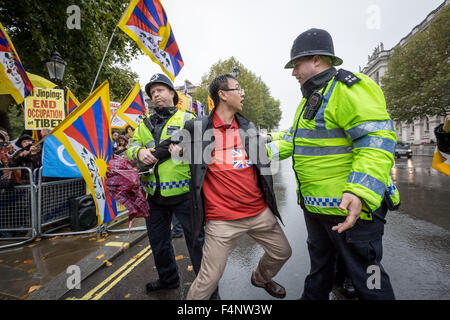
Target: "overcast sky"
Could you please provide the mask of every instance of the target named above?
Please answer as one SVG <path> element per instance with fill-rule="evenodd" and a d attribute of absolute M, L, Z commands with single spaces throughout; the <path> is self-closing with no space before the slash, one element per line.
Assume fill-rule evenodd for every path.
<path fill-rule="evenodd" d="M 335 54 L 345 61 L 340 67 L 352 71 L 357 72 L 367 64 L 369 55 L 373 53 L 374 48 L 382 41 L 385 49 L 391 49 L 432 11 L 441 4 L 443 0 L 326 0 L 319 1 L 287 0 L 271 1 L 263 0 L 160 0 L 166 12 L 184 61 L 184 66 L 174 81 L 176 86 L 183 85 L 186 79 L 197 85 L 213 64 L 220 60 L 225 60 L 233 56 L 252 72 L 261 77 L 271 90 L 271 95 L 281 102 L 282 116 L 280 123 L 280 130 L 292 126 L 292 118 L 301 99 L 300 85 L 291 75 L 291 69 L 284 69 L 284 65 L 289 61 L 290 51 L 294 39 L 302 32 L 313 27 L 325 29 L 332 35 L 334 42 Z M 153 73 L 162 72 L 160 67 L 151 61 L 148 56 L 143 55 L 130 64 L 131 69 L 139 75 L 141 87 L 145 86 Z"/>

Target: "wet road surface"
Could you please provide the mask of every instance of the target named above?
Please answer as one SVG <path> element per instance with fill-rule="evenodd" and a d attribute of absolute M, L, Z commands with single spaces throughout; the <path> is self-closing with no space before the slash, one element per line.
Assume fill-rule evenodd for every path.
<path fill-rule="evenodd" d="M 400 191 L 402 202 L 401 210 L 387 213 L 384 240 L 383 265 L 390 276 L 397 299 L 450 299 L 450 208 L 450 178 L 430 169 L 431 157 L 415 157 L 411 159 L 398 159 L 392 173 L 393 179 Z M 62 298 L 92 298 L 125 300 L 130 299 L 143 300 L 184 299 L 194 277 L 183 238 L 173 240 L 181 277 L 181 285 L 178 289 L 163 291 L 149 295 L 145 294 L 145 283 L 156 279 L 157 275 L 147 238 L 138 243 L 114 261 L 110 267 L 105 267 L 83 282 L 81 290 L 73 290 Z M 280 163 L 279 171 L 274 177 L 275 189 L 279 208 L 284 224 L 283 228 L 292 247 L 293 255 L 274 280 L 286 286 L 287 295 L 285 299 L 296 299 L 301 296 L 304 280 L 309 270 L 309 257 L 306 244 L 306 230 L 302 210 L 296 204 L 295 182 L 291 166 L 291 159 Z M 250 300 L 265 300 L 274 299 L 263 290 L 252 286 L 250 282 L 251 272 L 256 266 L 263 252 L 262 248 L 249 237 L 245 235 L 230 256 L 223 276 L 219 284 L 221 299 Z"/>

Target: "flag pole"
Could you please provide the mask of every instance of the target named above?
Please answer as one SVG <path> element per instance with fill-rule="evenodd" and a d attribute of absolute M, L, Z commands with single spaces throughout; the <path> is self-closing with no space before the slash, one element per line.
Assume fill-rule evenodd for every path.
<path fill-rule="evenodd" d="M 101 63 L 99 68 L 95 79 L 91 89 L 90 94 L 92 94 L 101 69 L 104 62 L 105 58 L 110 46 L 113 37 L 118 26 L 118 24 L 116 24 L 112 34 L 110 38 L 106 49 Z M 128 5 L 126 9 L 122 14 L 121 19 L 120 17 L 119 22 L 121 21 L 131 4 L 132 0 Z"/>
<path fill-rule="evenodd" d="M 114 35 L 117 28 L 117 25 L 116 25 L 109 40 L 107 47 L 103 56 L 103 58 L 99 67 L 98 71 L 91 89 L 90 94 L 93 92 L 94 88 L 101 70 L 102 67 L 111 43 Z"/>

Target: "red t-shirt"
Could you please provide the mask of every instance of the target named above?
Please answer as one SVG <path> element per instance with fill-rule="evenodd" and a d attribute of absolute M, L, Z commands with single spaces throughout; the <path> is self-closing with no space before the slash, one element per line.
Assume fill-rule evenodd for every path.
<path fill-rule="evenodd" d="M 267 206 L 262 196 L 262 192 L 258 186 L 257 180 L 256 169 L 252 164 L 248 157 L 242 144 L 237 123 L 234 118 L 231 126 L 225 125 L 218 115 L 214 112 L 213 119 L 213 127 L 215 138 L 215 148 L 212 154 L 212 162 L 209 166 L 203 184 L 203 190 L 206 220 L 232 220 L 239 219 L 256 215 L 265 210 Z"/>

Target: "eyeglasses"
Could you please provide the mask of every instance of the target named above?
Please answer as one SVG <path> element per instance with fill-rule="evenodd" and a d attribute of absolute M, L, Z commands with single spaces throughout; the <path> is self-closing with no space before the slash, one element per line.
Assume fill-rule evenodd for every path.
<path fill-rule="evenodd" d="M 245 94 L 245 90 L 241 88 L 234 88 L 232 89 L 222 89 L 220 90 L 227 91 L 238 91 L 239 94 Z"/>

